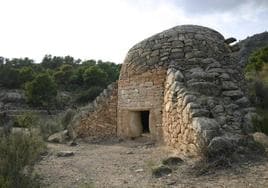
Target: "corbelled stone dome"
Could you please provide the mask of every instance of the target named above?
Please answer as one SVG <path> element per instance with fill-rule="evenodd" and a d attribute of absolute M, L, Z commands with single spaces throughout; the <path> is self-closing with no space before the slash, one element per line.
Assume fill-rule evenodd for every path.
<path fill-rule="evenodd" d="M 224 42 L 224 37 L 218 32 L 212 29 L 206 27 L 193 25 L 184 25 L 180 26 L 177 26 L 152 36 L 133 46 L 129 51 L 122 66 L 120 78 L 124 79 L 131 75 L 140 74 L 148 70 L 160 67 L 168 67 L 172 64 L 176 64 L 182 62 L 179 60 L 184 60 L 195 58 L 204 58 L 211 57 L 217 59 L 221 58 L 220 54 L 222 54 L 228 51 Z"/>
<path fill-rule="evenodd" d="M 137 44 L 130 49 L 122 66 L 118 83 L 104 91 L 90 106 L 91 107 L 74 128 L 78 135 L 87 136 L 98 139 L 117 136 L 123 138 L 133 138 L 148 134 L 152 139 L 163 143 L 179 152 L 188 156 L 197 156 L 203 153 L 207 156 L 214 157 L 232 153 L 238 148 L 246 148 L 245 135 L 252 131 L 252 119 L 255 115 L 255 111 L 247 97 L 247 91 L 245 87 L 244 76 L 233 51 L 233 46 L 229 46 L 229 42 L 218 32 L 203 26 L 185 25 L 175 27 L 157 34 Z"/>

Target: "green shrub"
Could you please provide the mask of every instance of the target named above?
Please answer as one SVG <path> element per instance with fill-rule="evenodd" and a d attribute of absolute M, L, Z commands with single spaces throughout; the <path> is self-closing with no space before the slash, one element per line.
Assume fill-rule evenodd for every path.
<path fill-rule="evenodd" d="M 38 116 L 34 114 L 29 112 L 26 112 L 20 116 L 17 116 L 14 121 L 14 125 L 13 125 L 14 127 L 31 128 L 37 128 L 38 124 Z"/>
<path fill-rule="evenodd" d="M 85 71 L 83 75 L 84 82 L 88 87 L 95 86 L 105 86 L 107 82 L 108 76 L 106 72 L 105 72 L 97 66 L 89 66 Z"/>
<path fill-rule="evenodd" d="M 268 135 L 268 110 L 264 110 L 259 108 L 257 111 L 257 112 L 260 117 L 257 117 L 253 118 L 253 123 L 255 130 L 256 131 L 266 133 L 264 134 Z"/>
<path fill-rule="evenodd" d="M 250 99 L 257 109 L 257 111 L 258 117 L 254 118 L 253 121 L 254 126 L 256 131 L 262 132 L 266 134 L 268 134 L 268 47 L 267 47 L 260 49 L 250 55 L 249 62 L 245 68 L 245 75 L 246 77 L 248 82 Z"/>
<path fill-rule="evenodd" d="M 44 73 L 37 75 L 37 76 L 33 81 L 29 82 L 26 83 L 25 89 L 25 93 L 27 97 L 28 102 L 35 106 L 40 106 L 48 108 L 49 107 L 55 102 L 57 93 L 57 87 L 54 80 L 52 79 L 50 75 L 46 73 Z"/>
<path fill-rule="evenodd" d="M 0 69 L 0 84 L 5 87 L 8 88 L 19 88 L 20 84 L 21 86 L 21 81 L 19 76 L 19 72 L 18 70 L 11 67 L 4 67 Z"/>
<path fill-rule="evenodd" d="M 39 134 L 35 131 L 30 130 L 29 132 L 21 132 L 13 133 L 7 136 L 2 136 L 0 142 L 0 188 L 25 188 L 40 187 L 40 185 L 36 175 L 33 174 L 33 167 L 39 158 L 41 154 L 45 151 L 46 147 L 42 139 Z"/>
<path fill-rule="evenodd" d="M 80 104 L 85 104 L 90 102 L 94 100 L 103 90 L 103 88 L 102 87 L 94 86 L 85 91 L 80 92 L 76 99 L 76 102 Z"/>
<path fill-rule="evenodd" d="M 24 84 L 27 82 L 32 81 L 34 78 L 34 72 L 32 68 L 30 67 L 24 67 L 19 70 L 19 75 L 21 83 Z"/>
<path fill-rule="evenodd" d="M 51 135 L 54 133 L 58 132 L 62 130 L 63 130 L 60 120 L 57 119 L 59 118 L 53 118 L 49 119 L 44 119 L 40 121 L 40 130 L 44 139 L 46 139 Z"/>
<path fill-rule="evenodd" d="M 69 124 L 75 115 L 76 112 L 74 110 L 70 109 L 67 109 L 69 110 L 65 110 L 67 111 L 62 115 L 61 122 L 63 128 L 66 129 Z"/>

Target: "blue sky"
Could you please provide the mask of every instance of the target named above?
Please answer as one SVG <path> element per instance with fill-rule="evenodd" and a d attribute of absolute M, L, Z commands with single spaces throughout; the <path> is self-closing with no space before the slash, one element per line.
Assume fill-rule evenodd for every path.
<path fill-rule="evenodd" d="M 29 57 L 35 59 L 38 63 L 45 54 L 50 54 L 60 56 L 70 55 L 76 58 L 87 59 L 101 59 L 107 61 L 112 61 L 118 63 L 122 63 L 127 52 L 134 44 L 152 35 L 161 31 L 177 25 L 190 24 L 203 25 L 214 29 L 220 32 L 226 37 L 235 37 L 238 39 L 242 39 L 253 34 L 263 32 L 268 30 L 268 0 L 0 0 L 0 56 L 9 57 Z"/>

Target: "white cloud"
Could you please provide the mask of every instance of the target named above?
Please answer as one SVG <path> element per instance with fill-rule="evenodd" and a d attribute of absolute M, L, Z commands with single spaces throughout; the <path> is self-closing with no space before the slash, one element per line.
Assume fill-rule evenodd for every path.
<path fill-rule="evenodd" d="M 0 55 L 7 57 L 20 57 L 27 56 L 39 60 L 46 54 L 59 55 L 70 55 L 81 59 L 90 58 L 108 60 L 114 61 L 118 63 L 122 62 L 129 48 L 143 39 L 163 30 L 177 25 L 186 24 L 196 24 L 211 27 L 221 32 L 227 36 L 233 36 L 241 38 L 254 32 L 262 32 L 267 25 L 264 19 L 259 18 L 267 9 L 263 7 L 252 9 L 253 5 L 245 4 L 235 11 L 219 12 L 216 11 L 209 14 L 189 14 L 186 10 L 174 3 L 174 0 L 167 1 L 161 0 L 81 0 L 0 0 L 0 21 L 1 25 L 0 36 Z"/>

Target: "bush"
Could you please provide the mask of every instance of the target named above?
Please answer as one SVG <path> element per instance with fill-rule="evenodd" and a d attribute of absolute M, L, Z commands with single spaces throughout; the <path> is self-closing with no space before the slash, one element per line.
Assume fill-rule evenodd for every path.
<path fill-rule="evenodd" d="M 259 132 L 263 132 L 264 134 L 268 135 L 268 110 L 258 109 L 257 112 L 260 117 L 257 117 L 253 118 L 253 123 L 255 130 L 255 131 Z"/>
<path fill-rule="evenodd" d="M 57 87 L 54 80 L 46 73 L 44 73 L 37 75 L 37 76 L 33 81 L 29 82 L 26 83 L 25 92 L 27 99 L 29 103 L 35 106 L 40 106 L 48 108 L 51 105 L 55 102 L 57 93 Z"/>
<path fill-rule="evenodd" d="M 27 82 L 32 81 L 34 78 L 34 72 L 32 68 L 30 67 L 24 67 L 20 69 L 19 72 L 19 76 L 22 84 L 26 83 Z"/>
<path fill-rule="evenodd" d="M 19 71 L 16 69 L 9 67 L 4 67 L 0 69 L 0 84 L 7 88 L 13 89 L 14 88 L 18 88 L 21 84 L 21 82 L 19 76 Z"/>
<path fill-rule="evenodd" d="M 265 47 L 253 53 L 252 54 L 249 59 L 249 63 L 247 65 L 245 69 L 246 77 L 248 81 L 250 98 L 253 103 L 257 109 L 257 111 L 258 117 L 254 118 L 253 121 L 256 131 L 262 132 L 266 134 L 268 134 L 268 47 Z"/>
<path fill-rule="evenodd" d="M 33 174 L 33 167 L 39 158 L 41 154 L 45 151 L 46 147 L 43 141 L 36 131 L 31 131 L 27 133 L 25 132 L 21 132 L 13 133 L 7 136 L 2 136 L 0 142 L 0 188 L 25 188 L 40 187 L 40 185 L 36 175 Z"/>
<path fill-rule="evenodd" d="M 17 116 L 14 121 L 14 125 L 13 125 L 14 127 L 31 128 L 37 128 L 38 122 L 38 117 L 32 113 L 26 112 L 20 116 Z"/>
<path fill-rule="evenodd" d="M 102 87 L 94 86 L 85 91 L 79 93 L 78 97 L 76 98 L 76 102 L 80 104 L 85 104 L 90 102 L 94 100 L 103 90 L 103 88 Z"/>
<path fill-rule="evenodd" d="M 40 123 L 40 130 L 44 139 L 46 139 L 51 135 L 54 133 L 64 130 L 64 127 L 62 126 L 60 117 L 56 117 L 52 118 L 49 118 L 41 119 L 39 125 Z"/>
<path fill-rule="evenodd" d="M 108 77 L 107 73 L 100 69 L 99 67 L 95 66 L 90 66 L 90 67 L 86 69 L 83 75 L 84 82 L 88 87 L 95 86 L 105 86 L 107 82 Z"/>

